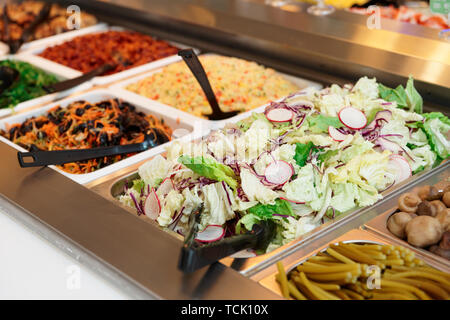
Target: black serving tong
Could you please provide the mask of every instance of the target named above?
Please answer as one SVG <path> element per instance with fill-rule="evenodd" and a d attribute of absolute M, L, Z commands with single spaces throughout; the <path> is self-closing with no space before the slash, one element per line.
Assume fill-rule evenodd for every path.
<path fill-rule="evenodd" d="M 0 94 L 1 94 L 7 89 L 19 78 L 20 74 L 16 69 L 6 66 L 0 66 Z"/>
<path fill-rule="evenodd" d="M 224 258 L 242 250 L 252 248 L 256 250 L 265 250 L 276 234 L 276 224 L 272 221 L 262 221 L 254 225 L 251 231 L 241 234 L 232 236 L 227 238 L 207 244 L 200 244 L 195 241 L 195 237 L 198 232 L 198 223 L 200 219 L 201 209 L 191 215 L 191 226 L 190 233 L 186 236 L 184 244 L 181 250 L 178 267 L 182 272 L 189 273 L 216 262 Z"/>
<path fill-rule="evenodd" d="M 52 165 L 58 165 L 71 162 L 82 161 L 109 156 L 141 152 L 157 146 L 170 140 L 164 134 L 160 133 L 154 128 L 151 134 L 146 134 L 145 139 L 142 143 L 137 143 L 133 144 L 83 149 L 48 151 L 43 151 L 33 147 L 29 152 L 18 152 L 18 159 L 19 163 L 22 168 Z"/>
<path fill-rule="evenodd" d="M 9 36 L 9 25 L 10 19 L 7 10 L 7 6 L 5 3 L 4 9 L 4 13 L 3 17 L 4 27 L 7 43 L 10 49 L 10 53 L 13 54 L 17 53 L 23 44 L 31 37 L 37 26 L 46 20 L 49 16 L 51 10 L 52 4 L 50 3 L 45 3 L 38 14 L 35 18 L 30 24 L 27 28 L 23 29 L 22 34 L 20 38 L 16 40 L 11 40 Z"/>
<path fill-rule="evenodd" d="M 228 112 L 224 112 L 221 110 L 215 95 L 212 89 L 209 81 L 205 71 L 193 49 L 190 48 L 188 49 L 179 50 L 178 55 L 182 57 L 185 62 L 197 80 L 201 87 L 212 109 L 212 114 L 205 115 L 211 120 L 221 120 L 229 118 L 234 116 L 239 113 L 236 111 Z"/>
<path fill-rule="evenodd" d="M 111 70 L 115 69 L 116 66 L 112 64 L 105 64 L 84 74 L 76 78 L 71 79 L 63 81 L 47 86 L 42 87 L 48 92 L 53 93 L 63 91 L 70 89 L 90 80 L 95 77 L 103 74 Z"/>

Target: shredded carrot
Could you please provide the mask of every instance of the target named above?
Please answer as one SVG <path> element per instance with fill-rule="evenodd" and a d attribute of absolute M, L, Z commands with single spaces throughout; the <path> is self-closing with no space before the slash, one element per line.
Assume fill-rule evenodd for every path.
<path fill-rule="evenodd" d="M 84 101 L 77 101 L 64 108 L 57 106 L 51 109 L 44 115 L 30 118 L 22 123 L 8 125 L 5 132 L 0 130 L 0 134 L 15 143 L 29 150 L 34 146 L 41 150 L 49 150 L 81 149 L 117 145 L 122 145 L 143 142 L 146 134 L 156 138 L 158 144 L 171 139 L 172 129 L 153 115 L 136 111 L 134 106 L 118 99 L 111 99 L 94 104 Z M 102 158 L 73 163 L 67 163 L 58 167 L 69 173 L 76 174 L 89 173 L 132 155 L 128 154 Z"/>

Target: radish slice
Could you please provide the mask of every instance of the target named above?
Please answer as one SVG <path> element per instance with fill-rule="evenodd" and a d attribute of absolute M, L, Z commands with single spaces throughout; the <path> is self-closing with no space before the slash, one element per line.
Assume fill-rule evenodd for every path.
<path fill-rule="evenodd" d="M 255 252 L 253 250 L 249 249 L 246 249 L 239 251 L 231 255 L 230 258 L 250 258 L 255 257 L 257 256 Z"/>
<path fill-rule="evenodd" d="M 376 140 L 377 144 L 381 147 L 382 150 L 388 150 L 394 153 L 398 153 L 403 150 L 398 144 L 387 139 L 382 137 L 381 137 Z"/>
<path fill-rule="evenodd" d="M 341 122 L 350 129 L 357 130 L 361 129 L 365 127 L 367 123 L 367 119 L 363 112 L 355 108 L 351 107 L 345 107 L 339 112 L 338 116 Z"/>
<path fill-rule="evenodd" d="M 202 242 L 212 242 L 222 239 L 225 234 L 225 229 L 220 225 L 208 225 L 204 230 L 198 233 L 195 239 L 196 240 Z"/>
<path fill-rule="evenodd" d="M 291 121 L 294 116 L 294 112 L 290 110 L 285 108 L 272 108 L 274 109 L 269 110 L 266 114 L 267 119 L 272 122 L 286 122 Z"/>
<path fill-rule="evenodd" d="M 394 174 L 395 180 L 395 184 L 399 183 L 405 180 L 411 176 L 412 176 L 412 171 L 410 166 L 407 160 L 403 156 L 397 155 L 391 155 L 388 164 L 388 171 Z"/>
<path fill-rule="evenodd" d="M 278 185 L 286 183 L 291 177 L 294 173 L 294 170 L 291 164 L 287 163 L 286 161 L 278 160 L 271 163 L 266 167 L 265 172 L 265 176 L 267 181 L 274 184 L 278 184 Z"/>
<path fill-rule="evenodd" d="M 286 197 L 279 197 L 280 199 L 285 200 L 292 203 L 297 204 L 305 204 L 305 202 L 301 202 L 285 198 Z"/>
<path fill-rule="evenodd" d="M 172 180 L 169 178 L 165 178 L 158 188 L 157 192 L 158 192 L 159 195 L 165 197 L 170 191 L 175 189 Z"/>
<path fill-rule="evenodd" d="M 156 220 L 158 217 L 161 210 L 161 205 L 158 197 L 153 187 L 150 193 L 147 197 L 144 204 L 144 211 L 145 215 L 154 220 Z"/>
<path fill-rule="evenodd" d="M 332 139 L 339 142 L 346 140 L 344 139 L 349 135 L 344 134 L 339 131 L 334 127 L 333 126 L 329 126 L 328 129 L 329 134 Z"/>

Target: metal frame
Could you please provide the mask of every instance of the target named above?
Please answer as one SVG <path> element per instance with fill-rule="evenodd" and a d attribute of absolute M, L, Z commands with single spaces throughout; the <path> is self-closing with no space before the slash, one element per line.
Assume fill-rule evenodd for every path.
<path fill-rule="evenodd" d="M 430 110 L 447 112 L 450 81 L 450 44 L 439 40 L 428 29 L 391 22 L 388 30 L 366 30 L 363 18 L 340 12 L 325 19 L 309 16 L 302 12 L 292 13 L 252 2 L 235 0 L 223 1 L 152 0 L 151 5 L 141 0 L 115 0 L 114 4 L 103 1 L 82 0 L 69 2 L 79 4 L 81 8 L 99 15 L 101 19 L 172 40 L 182 42 L 202 49 L 254 60 L 284 72 L 327 84 L 350 82 L 363 75 L 374 76 L 389 85 L 404 83 L 409 74 L 413 73 L 419 90 L 424 96 Z M 178 256 L 182 243 L 156 226 L 140 219 L 123 208 L 48 168 L 19 169 L 14 149 L 0 142 L 0 205 L 5 211 L 81 262 L 88 265 L 138 298 L 175 299 L 276 299 L 281 298 L 254 281 L 270 271 L 274 262 L 282 258 L 288 259 L 293 252 L 302 252 L 318 246 L 353 228 L 358 227 L 391 207 L 396 195 L 406 188 L 402 187 L 373 207 L 362 210 L 344 222 L 335 224 L 322 234 L 275 252 L 271 258 L 242 274 L 219 263 L 189 275 L 182 274 L 177 268 Z M 439 178 L 450 167 L 448 163 L 435 170 L 416 178 L 407 187 Z M 89 185 L 94 188 L 114 177 L 110 176 Z M 125 174 L 137 167 L 130 167 L 114 174 Z"/>

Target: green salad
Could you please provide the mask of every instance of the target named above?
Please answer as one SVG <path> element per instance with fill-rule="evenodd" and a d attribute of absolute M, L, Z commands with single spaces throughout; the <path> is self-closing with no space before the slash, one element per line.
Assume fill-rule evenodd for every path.
<path fill-rule="evenodd" d="M 280 102 L 271 103 L 263 113 L 254 113 L 248 118 L 213 132 L 201 140 L 188 143 L 175 141 L 168 147 L 166 157 L 158 155 L 138 168 L 140 178 L 130 183 L 119 201 L 156 221 L 159 225 L 184 235 L 188 232 L 190 215 L 201 207 L 199 242 L 210 242 L 235 234 L 252 230 L 253 225 L 268 219 L 276 224 L 278 232 L 265 251 L 269 251 L 293 240 L 345 212 L 372 205 L 382 198 L 382 192 L 423 170 L 429 170 L 449 157 L 450 145 L 448 138 L 450 120 L 441 113 L 422 113 L 422 98 L 414 87 L 413 79 L 409 79 L 405 87 L 390 88 L 364 76 L 355 85 L 333 86 L 321 90 L 310 89 L 290 95 Z"/>
<path fill-rule="evenodd" d="M 37 68 L 26 62 L 15 60 L 4 60 L 0 62 L 0 66 L 6 66 L 17 70 L 21 76 L 14 82 L 12 86 L 0 94 L 0 108 L 13 108 L 19 103 L 39 97 L 48 94 L 43 88 L 43 86 L 51 85 L 58 82 L 58 79 L 53 75 L 47 73 Z"/>

